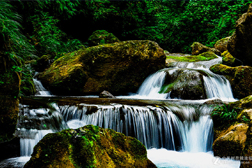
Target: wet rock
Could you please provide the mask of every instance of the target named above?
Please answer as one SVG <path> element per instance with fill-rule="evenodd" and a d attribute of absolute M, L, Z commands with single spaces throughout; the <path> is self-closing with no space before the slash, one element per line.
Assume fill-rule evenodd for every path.
<path fill-rule="evenodd" d="M 194 99 L 205 99 L 206 97 L 205 91 L 204 88 L 203 75 L 199 72 L 196 70 L 185 69 L 169 70 L 170 69 L 166 70 L 167 73 L 164 85 L 163 86 L 160 91 L 160 93 L 170 93 L 170 97 L 172 98 L 189 99 L 193 100 Z"/>
<path fill-rule="evenodd" d="M 236 30 L 231 37 L 228 42 L 228 51 L 236 58 L 240 59 L 243 63 L 243 65 L 252 65 L 252 40 L 251 42 L 252 34 L 252 4 L 250 4 L 247 12 L 242 15 L 236 22 Z"/>
<path fill-rule="evenodd" d="M 248 66 L 244 66 L 230 67 L 226 65 L 221 64 L 218 64 L 211 66 L 210 69 L 212 72 L 223 75 L 228 79 L 231 85 L 234 97 L 237 98 L 243 98 L 247 96 L 252 94 L 252 67 Z"/>
<path fill-rule="evenodd" d="M 126 136 L 111 129 L 104 129 L 96 126 L 88 125 L 75 130 L 71 129 L 66 130 L 56 133 L 52 134 L 48 134 L 34 147 L 34 151 L 31 158 L 23 168 L 45 167 L 43 168 L 56 167 L 140 167 L 156 167 L 147 157 L 147 152 L 145 147 L 136 139 L 132 137 Z"/>
<path fill-rule="evenodd" d="M 90 46 L 94 46 L 102 44 L 107 44 L 111 43 L 120 42 L 120 40 L 115 36 L 111 33 L 109 33 L 105 30 L 96 30 L 96 32 L 95 30 L 89 38 L 88 37 L 88 42 Z"/>
<path fill-rule="evenodd" d="M 99 98 L 117 98 L 114 96 L 109 92 L 104 90 L 104 91 L 99 94 Z"/>
<path fill-rule="evenodd" d="M 218 55 L 221 55 L 221 52 L 218 50 L 214 48 L 210 48 L 206 46 L 205 46 L 202 44 L 198 42 L 194 42 L 191 46 L 192 50 L 192 55 L 196 55 L 209 51 L 211 51 Z"/>
<path fill-rule="evenodd" d="M 20 155 L 20 138 L 19 138 L 16 137 L 11 140 L 7 142 L 3 142 L 1 143 L 0 141 L 0 162 L 5 159 L 16 157 L 19 157 Z"/>
<path fill-rule="evenodd" d="M 222 100 L 220 99 L 212 99 L 214 100 L 209 100 L 203 103 L 203 104 L 214 105 L 219 104 L 223 104 Z"/>
<path fill-rule="evenodd" d="M 228 40 L 230 39 L 230 35 L 229 37 L 226 37 L 219 40 L 214 44 L 214 48 L 218 50 L 222 53 L 227 50 Z"/>
<path fill-rule="evenodd" d="M 247 124 L 243 123 L 238 123 L 240 124 L 233 125 L 228 128 L 228 129 L 223 131 L 214 142 L 212 148 L 213 146 L 214 155 L 217 156 L 221 157 L 234 156 L 240 156 L 243 154 L 245 146 L 245 143 L 247 139 L 247 132 L 249 127 Z"/>
<path fill-rule="evenodd" d="M 39 75 L 41 81 L 53 94 L 60 95 L 74 95 L 97 94 L 101 93 L 104 90 L 108 90 L 114 94 L 126 94 L 129 92 L 135 92 L 147 76 L 165 67 L 165 55 L 163 50 L 157 43 L 146 40 L 133 40 L 131 41 L 126 41 L 110 44 L 101 45 L 79 50 L 65 55 L 56 60 L 49 68 Z"/>

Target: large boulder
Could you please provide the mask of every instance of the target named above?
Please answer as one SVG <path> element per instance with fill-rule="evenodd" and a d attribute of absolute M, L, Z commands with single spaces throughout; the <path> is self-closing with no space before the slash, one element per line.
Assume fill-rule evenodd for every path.
<path fill-rule="evenodd" d="M 252 39 L 252 4 L 250 4 L 247 12 L 242 15 L 236 22 L 236 30 L 231 37 L 228 42 L 228 51 L 236 58 L 240 59 L 243 63 L 243 65 L 252 65 Z"/>
<path fill-rule="evenodd" d="M 164 84 L 161 89 L 159 93 L 171 93 L 169 94 L 171 98 L 190 99 L 205 99 L 206 97 L 204 86 L 203 75 L 202 73 L 196 70 L 188 69 L 184 69 L 180 68 L 182 69 L 169 69 L 165 70 L 167 74 L 165 80 Z"/>
<path fill-rule="evenodd" d="M 92 33 L 92 34 L 88 39 L 88 43 L 90 46 L 94 46 L 102 44 L 107 44 L 111 43 L 120 42 L 120 40 L 115 36 L 111 33 L 109 33 L 105 30 L 97 30 Z"/>
<path fill-rule="evenodd" d="M 37 59 L 36 62 L 34 62 L 31 64 L 32 66 L 35 70 L 35 71 L 40 72 L 44 71 L 45 69 L 49 67 L 52 62 L 54 61 L 51 55 L 49 54 L 45 55 L 44 55 Z"/>
<path fill-rule="evenodd" d="M 145 146 L 139 141 L 135 138 L 126 136 L 111 129 L 104 129 L 96 126 L 88 125 L 86 126 L 75 130 L 71 129 L 65 130 L 60 132 L 46 135 L 34 148 L 34 151 L 31 158 L 24 167 L 25 168 L 44 167 L 42 168 L 61 167 L 104 167 L 140 167 L 138 168 L 156 167 L 147 157 L 147 152 Z"/>
<path fill-rule="evenodd" d="M 212 48 L 205 46 L 202 44 L 198 42 L 194 42 L 191 46 L 192 50 L 192 55 L 196 55 L 209 51 L 211 51 L 218 55 L 221 55 L 221 52 L 218 50 L 214 48 Z"/>
<path fill-rule="evenodd" d="M 222 53 L 227 50 L 228 40 L 230 39 L 230 35 L 229 37 L 226 37 L 219 40 L 214 44 L 214 48 L 218 50 Z"/>
<path fill-rule="evenodd" d="M 221 64 L 217 64 L 212 66 L 211 65 L 210 70 L 213 72 L 219 74 L 224 75 L 229 81 L 230 82 L 234 97 L 237 98 L 243 98 L 249 95 L 252 95 L 252 67 L 248 66 L 244 66 L 230 67 L 226 65 Z"/>
<path fill-rule="evenodd" d="M 147 40 L 135 40 L 131 41 L 126 41 L 110 44 L 95 46 L 69 53 L 58 59 L 47 69 L 39 75 L 39 78 L 42 82 L 52 93 L 60 95 L 75 95 L 94 94 L 98 94 L 104 90 L 108 90 L 113 94 L 126 94 L 129 92 L 135 92 L 143 82 L 146 77 L 160 69 L 165 67 L 165 61 L 166 57 L 163 50 L 157 43 Z"/>
<path fill-rule="evenodd" d="M 249 127 L 248 124 L 242 123 L 241 123 L 234 125 L 230 126 L 227 130 L 224 130 L 214 142 L 212 147 L 215 156 L 223 157 L 232 156 L 241 156 L 243 153 L 245 148 L 245 144 L 247 139 L 247 132 Z"/>

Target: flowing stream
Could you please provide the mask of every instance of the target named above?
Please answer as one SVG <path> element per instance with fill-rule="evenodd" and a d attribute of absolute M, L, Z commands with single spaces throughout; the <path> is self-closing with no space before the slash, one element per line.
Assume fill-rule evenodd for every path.
<path fill-rule="evenodd" d="M 0 167 L 22 167 L 29 159 L 35 145 L 48 133 L 57 132 L 69 128 L 76 128 L 90 124 L 96 125 L 105 128 L 110 128 L 129 136 L 135 137 L 139 140 L 146 146 L 148 158 L 158 167 L 183 168 L 211 168 L 219 167 L 217 168 L 239 167 L 240 162 L 231 160 L 217 158 L 213 156 L 212 148 L 213 138 L 213 123 L 210 114 L 213 107 L 203 103 L 208 100 L 179 100 L 173 101 L 170 96 L 171 93 L 159 93 L 164 84 L 167 73 L 171 74 L 180 69 L 186 70 L 191 69 L 203 72 L 203 81 L 206 94 L 208 99 L 218 98 L 224 100 L 234 101 L 233 96 L 229 82 L 223 76 L 217 75 L 209 71 L 209 67 L 213 64 L 220 61 L 220 58 L 214 60 L 195 63 L 177 63 L 174 67 L 161 70 L 149 76 L 143 83 L 135 95 L 125 96 L 121 96 L 118 98 L 129 99 L 143 98 L 154 99 L 167 99 L 165 105 L 156 105 L 152 103 L 148 105 L 131 105 L 124 103 L 110 103 L 106 105 L 87 103 L 81 103 L 78 105 L 70 105 L 58 106 L 54 103 L 50 104 L 50 108 L 32 108 L 27 105 L 20 105 L 20 118 L 16 132 L 16 136 L 20 137 L 20 157 L 16 158 L 11 158 L 0 162 Z M 34 80 L 38 95 L 43 96 L 50 95 L 38 80 Z"/>

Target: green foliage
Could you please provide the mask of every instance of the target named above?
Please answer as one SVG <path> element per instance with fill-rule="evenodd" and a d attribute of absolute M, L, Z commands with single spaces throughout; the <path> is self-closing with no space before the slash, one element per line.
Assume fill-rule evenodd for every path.
<path fill-rule="evenodd" d="M 16 65 L 19 65 L 21 60 L 22 61 L 25 57 L 26 59 L 29 57 L 34 57 L 33 53 L 34 49 L 32 45 L 28 42 L 27 38 L 22 34 L 20 29 L 22 28 L 21 23 L 20 25 L 21 20 L 21 16 L 17 14 L 17 13 L 13 11 L 12 6 L 8 1 L 0 1 L 0 48 L 1 54 L 3 54 L 16 63 Z"/>
<path fill-rule="evenodd" d="M 212 112 L 211 115 L 213 119 L 214 120 L 216 125 L 223 124 L 231 123 L 232 122 L 236 120 L 237 116 L 237 111 L 236 113 L 235 109 L 231 109 L 230 106 L 230 105 L 225 106 L 227 105 L 223 104 L 222 106 L 216 106 Z"/>

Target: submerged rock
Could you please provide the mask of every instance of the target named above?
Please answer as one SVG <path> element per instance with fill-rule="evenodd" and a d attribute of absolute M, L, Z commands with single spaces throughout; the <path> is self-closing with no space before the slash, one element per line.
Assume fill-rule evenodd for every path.
<path fill-rule="evenodd" d="M 109 92 L 104 90 L 104 91 L 99 94 L 99 98 L 117 98 L 114 96 Z"/>
<path fill-rule="evenodd" d="M 39 75 L 41 81 L 53 94 L 62 95 L 75 95 L 94 94 L 98 94 L 104 90 L 108 90 L 115 94 L 126 94 L 129 92 L 135 92 L 147 76 L 165 67 L 165 55 L 163 50 L 157 43 L 146 40 L 133 40 L 131 41 L 126 41 L 110 44 L 101 45 L 79 50 L 68 54 L 58 59 L 45 71 Z"/>
<path fill-rule="evenodd" d="M 218 50 L 214 48 L 212 48 L 205 46 L 202 44 L 198 42 L 194 42 L 191 46 L 192 50 L 192 55 L 196 55 L 209 51 L 211 51 L 218 55 L 221 55 L 221 52 Z"/>
<path fill-rule="evenodd" d="M 94 46 L 102 44 L 107 44 L 111 43 L 120 42 L 120 40 L 115 36 L 111 33 L 109 33 L 105 30 L 96 30 L 96 32 L 95 30 L 89 38 L 88 37 L 88 42 L 90 46 Z"/>
<path fill-rule="evenodd" d="M 230 35 L 229 37 L 226 37 L 219 40 L 214 44 L 214 48 L 218 50 L 222 53 L 227 50 L 228 40 L 230 39 Z"/>
<path fill-rule="evenodd" d="M 111 129 L 104 129 L 96 126 L 89 125 L 75 130 L 71 129 L 52 134 L 48 134 L 35 146 L 34 151 L 30 160 L 24 167 L 25 168 L 44 167 L 42 168 L 57 167 L 140 167 L 144 168 L 149 167 L 156 167 L 147 157 L 147 152 L 145 146 L 136 139 L 132 137 L 126 136 Z"/>
<path fill-rule="evenodd" d="M 210 69 L 212 72 L 223 75 L 228 79 L 231 85 L 234 97 L 237 98 L 243 98 L 247 96 L 252 94 L 252 67 L 248 66 L 244 66 L 230 67 L 226 65 L 221 64 L 218 64 L 211 66 Z"/>

